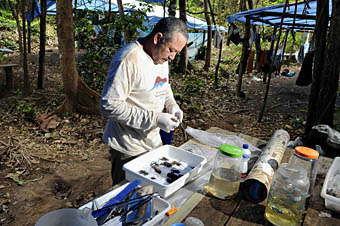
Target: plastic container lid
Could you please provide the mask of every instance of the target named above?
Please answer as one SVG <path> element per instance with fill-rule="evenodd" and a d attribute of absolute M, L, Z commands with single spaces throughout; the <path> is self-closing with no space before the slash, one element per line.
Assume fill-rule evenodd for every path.
<path fill-rule="evenodd" d="M 231 145 L 223 144 L 219 146 L 219 151 L 223 154 L 234 158 L 235 156 L 235 158 L 240 157 L 242 157 L 243 153 L 243 150 L 241 148 Z"/>
<path fill-rule="evenodd" d="M 248 144 L 243 144 L 243 149 L 248 149 L 249 148 Z"/>
<path fill-rule="evenodd" d="M 301 146 L 297 146 L 299 147 L 295 147 L 295 153 L 303 157 L 310 159 L 318 159 L 319 155 L 319 153 L 315 150 L 307 147 Z"/>

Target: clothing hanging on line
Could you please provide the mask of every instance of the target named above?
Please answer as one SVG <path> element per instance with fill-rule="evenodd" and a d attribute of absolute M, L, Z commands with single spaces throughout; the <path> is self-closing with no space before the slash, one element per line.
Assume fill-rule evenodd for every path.
<path fill-rule="evenodd" d="M 295 57 L 298 63 L 301 64 L 302 64 L 307 53 L 314 50 L 314 33 L 311 40 L 309 42 L 309 39 L 310 33 L 308 32 L 307 36 L 304 42 L 300 47 L 300 49 L 295 53 Z M 305 35 L 305 31 L 303 37 L 304 40 Z"/>
<path fill-rule="evenodd" d="M 231 24 L 229 27 L 228 32 L 227 45 L 229 46 L 231 40 L 235 45 L 238 45 L 242 40 L 240 36 L 239 30 L 237 28 L 235 24 Z"/>
<path fill-rule="evenodd" d="M 313 62 L 314 56 L 314 52 L 308 52 L 304 58 L 303 63 L 300 70 L 299 74 L 296 81 L 296 85 L 301 86 L 307 86 L 312 83 Z"/>
<path fill-rule="evenodd" d="M 250 51 L 248 58 L 247 66 L 246 69 L 246 73 L 252 73 L 253 69 L 254 61 L 255 51 Z"/>

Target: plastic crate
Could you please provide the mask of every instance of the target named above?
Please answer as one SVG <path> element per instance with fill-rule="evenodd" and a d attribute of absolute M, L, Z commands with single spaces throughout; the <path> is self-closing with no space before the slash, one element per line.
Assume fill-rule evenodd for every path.
<path fill-rule="evenodd" d="M 203 166 L 207 161 L 205 157 L 170 145 L 165 145 L 146 153 L 131 161 L 123 165 L 123 170 L 125 171 L 126 179 L 130 181 L 137 179 L 142 181 L 142 186 L 153 185 L 153 191 L 158 193 L 161 197 L 167 197 L 182 187 L 200 172 Z M 172 172 L 173 170 L 177 170 L 181 176 L 177 179 L 170 183 L 166 181 L 168 173 Z M 161 173 L 158 173 L 150 166 L 155 163 L 158 163 Z M 164 162 L 176 162 L 171 167 L 164 165 Z"/>
<path fill-rule="evenodd" d="M 152 213 L 155 214 L 149 221 L 145 222 L 142 226 L 151 226 L 156 224 L 164 218 L 165 214 L 171 207 L 170 203 L 160 197 L 157 196 L 152 198 Z M 99 208 L 103 207 L 108 201 L 114 197 L 125 188 L 128 184 L 129 183 L 127 183 L 95 199 L 94 199 L 97 206 Z M 93 203 L 93 201 L 91 201 L 78 208 L 81 209 L 88 208 L 92 209 Z M 116 225 L 118 225 L 114 223 L 110 224 L 110 222 L 106 223 L 105 222 L 105 226 Z"/>
<path fill-rule="evenodd" d="M 336 157 L 333 161 L 333 162 L 330 168 L 327 173 L 324 183 L 322 188 L 321 195 L 325 200 L 325 206 L 326 208 L 336 212 L 340 213 L 340 198 L 327 194 L 327 190 L 330 186 L 330 180 L 335 178 L 334 177 L 338 174 L 340 174 L 340 157 Z"/>

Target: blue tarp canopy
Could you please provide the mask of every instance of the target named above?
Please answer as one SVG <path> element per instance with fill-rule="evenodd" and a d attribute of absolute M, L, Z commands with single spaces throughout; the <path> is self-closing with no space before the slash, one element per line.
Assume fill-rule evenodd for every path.
<path fill-rule="evenodd" d="M 250 23 L 257 25 L 276 26 L 280 26 L 281 20 L 283 13 L 284 8 L 284 4 L 283 4 L 250 10 L 231 15 L 228 17 L 228 21 L 230 24 L 236 21 L 246 23 L 246 18 L 250 18 Z M 297 10 L 296 19 L 294 27 L 295 30 L 314 30 L 316 23 L 316 15 L 317 5 L 316 1 L 309 1 L 309 3 L 301 2 L 297 4 Z M 287 6 L 285 17 L 283 23 L 283 29 L 292 29 L 293 25 L 295 8 L 295 3 L 291 4 L 290 3 L 288 8 Z M 332 2 L 333 1 L 329 0 L 329 16 L 331 16 L 332 6 Z"/>
<path fill-rule="evenodd" d="M 83 9 L 87 9 L 95 11 L 109 11 L 109 0 L 77 0 L 77 5 L 75 5 L 75 0 L 73 0 L 73 8 L 79 10 Z M 157 5 L 152 5 L 152 11 L 147 13 L 148 21 L 144 25 L 149 29 L 145 32 L 140 32 L 140 35 L 143 36 L 147 35 L 158 21 L 163 18 L 164 14 L 164 7 Z M 189 59 L 193 60 L 195 56 L 198 52 L 199 47 L 203 45 L 204 40 L 203 39 L 203 33 L 189 33 L 189 38 L 188 43 L 192 43 L 188 48 L 188 55 Z M 143 9 L 140 3 L 148 4 L 144 2 L 162 2 L 165 0 L 145 0 L 141 1 L 133 0 L 123 0 L 124 7 L 124 11 L 128 12 L 135 9 Z M 208 27 L 206 22 L 195 17 L 187 16 L 187 24 L 188 28 L 207 31 Z M 56 8 L 55 1 L 47 0 L 48 2 L 47 15 L 56 15 Z M 117 0 L 111 0 L 111 10 L 118 13 Z M 225 27 L 217 27 L 221 31 L 226 31 Z M 168 16 L 168 13 L 166 9 L 165 16 Z M 177 9 L 176 14 L 177 18 L 179 14 Z M 215 29 L 214 25 L 212 25 L 212 29 Z M 134 5 L 134 9 L 130 8 Z"/>
<path fill-rule="evenodd" d="M 93 1 L 87 0 L 76 0 L 78 1 L 73 0 L 72 2 L 73 4 L 73 8 L 80 10 L 87 9 L 95 11 L 96 10 L 104 11 L 108 11 L 109 9 L 109 2 L 104 0 L 91 0 Z M 50 15 L 55 15 L 56 13 L 56 6 L 55 1 L 47 0 L 47 2 L 52 2 L 55 4 L 51 4 L 48 8 L 47 6 L 47 14 Z M 118 9 L 117 5 L 113 4 L 111 4 L 111 10 L 114 11 L 118 11 Z M 74 3 L 77 2 L 77 5 Z"/>
<path fill-rule="evenodd" d="M 92 10 L 109 11 L 109 0 L 91 0 L 93 1 L 85 0 L 78 0 L 76 9 L 87 9 Z M 164 10 L 162 6 L 156 5 L 152 5 L 152 11 L 147 14 L 149 21 L 149 25 L 154 25 L 162 18 L 164 14 Z M 208 27 L 206 22 L 194 17 L 187 16 L 187 24 L 188 28 L 203 30 L 207 31 Z M 144 7 L 140 5 L 141 1 L 133 0 L 123 0 L 124 7 L 124 11 L 128 11 L 133 10 L 128 6 L 134 6 L 136 9 Z M 56 5 L 52 3 L 47 9 L 47 15 L 55 15 L 56 11 Z M 118 13 L 118 9 L 116 0 L 111 0 L 111 10 Z M 163 2 L 163 0 L 142 0 L 148 2 Z M 228 31 L 223 27 L 218 27 L 218 29 L 224 31 Z M 73 6 L 75 9 L 75 1 L 73 0 Z M 168 16 L 168 13 L 166 9 L 165 16 Z M 178 18 L 179 13 L 177 10 L 176 15 Z M 48 2 L 56 2 L 52 1 L 48 0 Z M 214 31 L 214 27 L 212 24 L 212 28 Z"/>

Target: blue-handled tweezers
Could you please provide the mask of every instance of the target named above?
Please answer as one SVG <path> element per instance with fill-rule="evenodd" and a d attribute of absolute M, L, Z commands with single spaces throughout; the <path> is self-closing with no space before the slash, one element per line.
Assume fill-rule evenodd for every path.
<path fill-rule="evenodd" d="M 128 184 L 120 193 L 111 199 L 100 209 L 92 212 L 92 216 L 97 219 L 98 226 L 99 225 L 101 225 L 110 213 L 110 208 L 107 208 L 105 207 L 112 206 L 115 204 L 120 202 L 126 198 L 137 186 L 141 184 L 141 181 L 136 179 Z"/>

